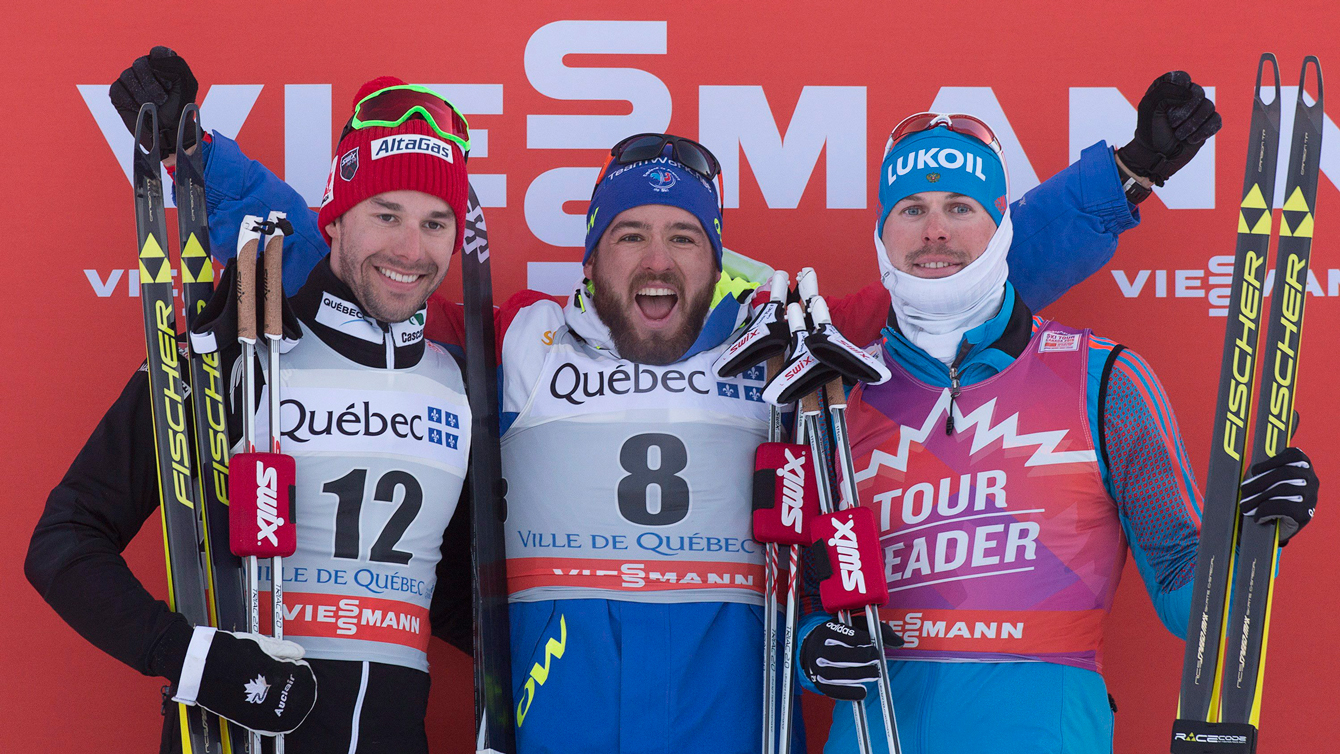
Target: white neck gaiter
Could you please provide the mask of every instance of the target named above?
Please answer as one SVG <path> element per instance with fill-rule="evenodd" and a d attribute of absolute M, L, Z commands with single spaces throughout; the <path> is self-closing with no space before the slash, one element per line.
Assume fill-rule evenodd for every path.
<path fill-rule="evenodd" d="M 913 344 L 948 366 L 953 362 L 961 339 L 967 331 L 986 322 L 998 313 L 1003 301 L 1008 274 L 1007 253 L 1012 241 L 1012 222 L 1008 207 L 984 253 L 957 273 L 948 277 L 936 279 L 920 278 L 896 269 L 889 260 L 887 252 L 877 232 L 874 238 L 882 282 L 891 295 L 892 306 L 901 332 Z"/>

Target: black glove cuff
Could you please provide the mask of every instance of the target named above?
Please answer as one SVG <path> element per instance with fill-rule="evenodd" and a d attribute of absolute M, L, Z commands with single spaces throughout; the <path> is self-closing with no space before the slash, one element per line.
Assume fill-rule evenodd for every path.
<path fill-rule="evenodd" d="M 1133 157 L 1130 152 L 1131 144 L 1126 147 L 1113 150 L 1118 161 L 1117 170 L 1119 179 L 1122 183 L 1123 191 L 1131 204 L 1138 205 L 1152 195 L 1152 188 L 1144 186 L 1137 178 L 1131 166 Z M 1148 179 L 1160 184 L 1156 178 Z"/>

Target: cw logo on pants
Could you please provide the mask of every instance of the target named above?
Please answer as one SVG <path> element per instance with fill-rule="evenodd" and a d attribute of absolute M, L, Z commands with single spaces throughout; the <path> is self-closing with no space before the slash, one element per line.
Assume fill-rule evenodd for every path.
<path fill-rule="evenodd" d="M 523 723 L 536 692 L 537 686 L 542 686 L 549 676 L 551 659 L 561 659 L 566 647 L 566 625 L 564 616 L 560 614 L 560 634 L 558 639 L 550 637 L 546 643 L 543 665 L 536 661 L 524 686 L 524 698 L 518 703 L 516 724 L 519 728 Z"/>

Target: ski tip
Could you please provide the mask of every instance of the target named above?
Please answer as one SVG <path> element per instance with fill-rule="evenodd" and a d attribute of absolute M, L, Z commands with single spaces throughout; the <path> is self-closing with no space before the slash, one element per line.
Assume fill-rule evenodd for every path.
<path fill-rule="evenodd" d="M 1300 81 L 1299 85 L 1300 89 L 1299 98 L 1301 102 L 1303 90 L 1306 88 L 1307 74 L 1309 66 L 1315 69 L 1316 85 L 1316 91 L 1315 106 L 1319 106 L 1323 98 L 1323 86 L 1321 66 L 1318 57 L 1314 55 L 1309 55 L 1304 58 L 1300 74 Z"/>
<path fill-rule="evenodd" d="M 1258 68 L 1256 82 L 1256 95 L 1259 100 L 1265 71 L 1268 63 L 1273 74 L 1273 86 L 1275 90 L 1275 98 L 1272 103 L 1279 100 L 1279 91 L 1281 83 L 1280 71 L 1278 61 L 1274 53 L 1270 52 L 1266 52 L 1261 55 L 1258 64 Z"/>
<path fill-rule="evenodd" d="M 141 107 L 138 114 L 135 127 L 135 143 L 137 151 L 145 155 L 157 154 L 159 150 L 158 139 L 158 116 L 156 106 L 150 102 L 146 102 Z M 146 124 L 148 128 L 147 134 L 145 130 Z"/>

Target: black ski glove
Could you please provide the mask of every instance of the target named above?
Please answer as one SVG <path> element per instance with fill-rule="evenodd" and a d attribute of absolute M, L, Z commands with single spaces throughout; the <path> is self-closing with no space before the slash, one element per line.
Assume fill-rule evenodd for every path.
<path fill-rule="evenodd" d="M 1152 83 L 1139 103 L 1137 125 L 1133 140 L 1116 153 L 1128 170 L 1137 176 L 1150 179 L 1158 187 L 1191 160 L 1206 140 L 1221 128 L 1222 121 L 1212 101 L 1206 99 L 1203 88 L 1192 81 L 1190 75 L 1183 71 L 1172 71 L 1161 76 Z"/>
<path fill-rule="evenodd" d="M 258 733 L 269 735 L 288 733 L 298 728 L 313 708 L 317 695 L 317 681 L 308 663 L 301 660 L 303 649 L 299 644 L 258 634 L 230 632 L 207 627 L 195 627 L 183 663 L 172 701 L 196 705 Z"/>
<path fill-rule="evenodd" d="M 807 677 L 824 695 L 838 700 L 857 701 L 864 699 L 867 692 L 864 684 L 876 682 L 879 676 L 878 663 L 883 661 L 866 628 L 846 626 L 835 620 L 829 620 L 812 630 L 805 639 L 800 649 L 800 664 Z M 903 641 L 888 625 L 881 622 L 880 627 L 885 647 L 902 647 Z"/>
<path fill-rule="evenodd" d="M 1318 495 L 1319 480 L 1307 455 L 1297 448 L 1289 447 L 1273 457 L 1252 466 L 1247 478 L 1241 485 L 1241 511 L 1257 523 L 1279 522 L 1279 543 L 1282 547 L 1313 518 Z"/>
<path fill-rule="evenodd" d="M 110 85 L 109 97 L 129 130 L 133 133 L 140 107 L 149 101 L 158 107 L 160 153 L 165 158 L 177 151 L 176 136 L 183 108 L 194 101 L 198 91 L 198 83 L 186 62 L 172 50 L 163 46 L 154 46 L 148 55 L 139 57 Z M 194 145 L 194 133 L 190 132 L 191 143 L 181 146 L 188 149 Z"/>

